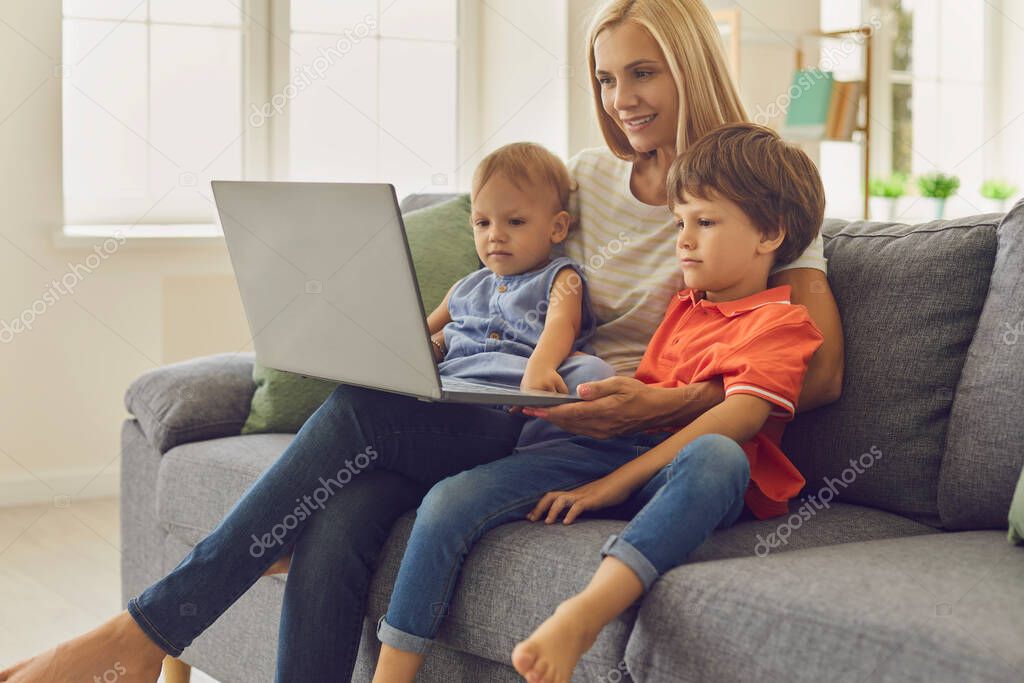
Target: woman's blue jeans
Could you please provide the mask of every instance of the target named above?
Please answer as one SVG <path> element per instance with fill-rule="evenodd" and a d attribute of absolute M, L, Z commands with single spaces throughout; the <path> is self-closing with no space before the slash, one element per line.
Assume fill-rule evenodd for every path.
<path fill-rule="evenodd" d="M 128 610 L 145 633 L 168 653 L 176 656 L 233 604 L 276 559 L 293 549 L 280 625 L 277 681 L 350 681 L 358 650 L 369 586 L 379 555 L 396 519 L 419 504 L 424 493 L 435 483 L 458 472 L 507 456 L 514 448 L 525 418 L 489 407 L 422 402 L 414 398 L 341 385 L 309 419 L 275 463 L 263 473 L 212 532 L 198 544 L 172 572 L 129 601 Z"/>
<path fill-rule="evenodd" d="M 636 434 L 603 441 L 580 436 L 521 448 L 508 457 L 457 474 L 434 486 L 420 504 L 386 615 L 378 622 L 378 637 L 384 643 L 408 652 L 424 653 L 446 614 L 463 562 L 478 539 L 492 527 L 524 519 L 544 493 L 554 490 L 569 490 L 606 475 L 669 437 L 665 434 Z M 632 519 L 620 534 L 611 536 L 599 553 L 617 557 L 634 571 L 647 591 L 659 576 L 683 563 L 714 529 L 731 526 L 742 514 L 750 473 L 746 454 L 734 440 L 720 435 L 705 435 L 690 442 L 674 459 L 620 506 L 599 511 L 597 515 Z"/>

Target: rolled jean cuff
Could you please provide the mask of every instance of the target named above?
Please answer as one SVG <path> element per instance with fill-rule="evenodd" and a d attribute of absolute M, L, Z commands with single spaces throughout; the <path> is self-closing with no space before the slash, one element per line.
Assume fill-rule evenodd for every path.
<path fill-rule="evenodd" d="M 386 615 L 382 615 L 378 621 L 376 633 L 379 641 L 401 651 L 424 655 L 433 640 L 402 631 L 392 626 L 385 621 Z"/>
<path fill-rule="evenodd" d="M 127 610 L 141 630 L 144 632 L 147 637 L 171 656 L 176 657 L 182 653 L 184 649 L 174 645 L 165 637 L 160 632 L 145 616 L 138 605 L 137 598 L 131 598 L 127 605 Z"/>
<path fill-rule="evenodd" d="M 610 556 L 617 558 L 633 570 L 643 584 L 645 594 L 661 575 L 655 567 L 640 551 L 614 533 L 609 538 L 601 549 L 601 557 Z"/>

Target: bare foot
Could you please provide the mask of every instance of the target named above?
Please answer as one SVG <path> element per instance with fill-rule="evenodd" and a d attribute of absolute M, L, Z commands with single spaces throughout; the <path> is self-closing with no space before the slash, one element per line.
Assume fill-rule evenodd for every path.
<path fill-rule="evenodd" d="M 47 683 L 57 681 L 64 683 L 92 683 L 97 680 L 115 680 L 119 683 L 155 683 L 159 677 L 165 652 L 148 638 L 126 611 L 91 631 L 58 645 L 53 649 L 0 671 L 0 681 L 8 683 Z"/>
<path fill-rule="evenodd" d="M 291 553 L 282 557 L 275 561 L 263 574 L 263 576 L 270 576 L 276 574 L 287 574 L 290 567 Z"/>
<path fill-rule="evenodd" d="M 570 599 L 559 605 L 554 614 L 544 622 L 524 641 L 517 644 L 512 653 L 512 665 L 528 683 L 569 683 L 578 660 L 593 644 L 600 629 L 593 624 L 579 604 Z"/>

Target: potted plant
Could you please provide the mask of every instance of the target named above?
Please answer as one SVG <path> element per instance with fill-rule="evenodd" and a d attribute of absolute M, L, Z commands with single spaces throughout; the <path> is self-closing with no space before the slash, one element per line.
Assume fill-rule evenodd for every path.
<path fill-rule="evenodd" d="M 991 212 L 1005 213 L 1005 209 L 1006 201 L 1017 193 L 1018 188 L 1005 180 L 997 179 L 990 179 L 984 181 L 980 189 L 981 196 L 987 200 L 987 210 Z"/>
<path fill-rule="evenodd" d="M 898 200 L 906 194 L 908 178 L 905 174 L 897 172 L 886 178 L 878 177 L 870 179 L 869 190 L 872 218 L 883 218 L 891 221 L 895 219 Z"/>
<path fill-rule="evenodd" d="M 919 176 L 917 182 L 921 194 L 933 207 L 933 215 L 939 220 L 944 216 L 945 203 L 948 198 L 955 194 L 961 182 L 957 176 L 945 174 L 940 172 L 935 172 Z"/>

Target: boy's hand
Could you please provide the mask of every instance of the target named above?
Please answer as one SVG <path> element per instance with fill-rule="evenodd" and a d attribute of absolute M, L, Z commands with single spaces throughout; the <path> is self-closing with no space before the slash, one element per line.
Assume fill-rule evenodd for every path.
<path fill-rule="evenodd" d="M 571 524 L 584 510 L 596 510 L 619 504 L 627 500 L 632 492 L 632 487 L 614 472 L 606 476 L 570 491 L 553 491 L 544 495 L 527 517 L 531 521 L 536 521 L 546 514 L 545 524 L 550 524 L 557 520 L 560 513 L 566 509 L 563 524 Z"/>
<path fill-rule="evenodd" d="M 555 369 L 542 369 L 527 367 L 521 382 L 521 389 L 526 390 L 541 390 L 552 391 L 565 394 L 569 393 L 568 387 L 562 378 Z"/>

